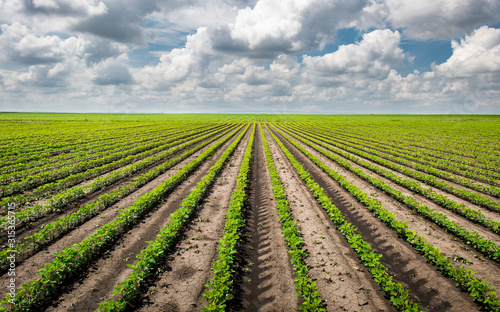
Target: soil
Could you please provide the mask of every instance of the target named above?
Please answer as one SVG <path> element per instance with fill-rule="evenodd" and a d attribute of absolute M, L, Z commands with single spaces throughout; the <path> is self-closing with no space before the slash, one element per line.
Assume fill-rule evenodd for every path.
<path fill-rule="evenodd" d="M 218 243 L 224 232 L 225 216 L 229 207 L 232 192 L 235 187 L 239 170 L 249 137 L 249 132 L 235 151 L 228 166 L 226 166 L 221 174 L 216 180 L 209 195 L 201 207 L 196 216 L 187 228 L 182 240 L 168 259 L 166 270 L 159 276 L 158 280 L 143 300 L 143 307 L 137 307 L 140 311 L 201 311 L 206 302 L 202 297 L 205 290 L 205 285 L 212 276 L 212 264 L 216 260 Z"/>
<path fill-rule="evenodd" d="M 442 251 L 443 255 L 455 260 L 455 266 L 462 266 L 477 273 L 478 278 L 488 278 L 489 282 L 496 289 L 500 288 L 500 267 L 499 263 L 485 257 L 461 240 L 442 229 L 432 222 L 423 218 L 405 205 L 396 201 L 395 199 L 376 189 L 369 183 L 363 180 L 353 173 L 345 169 L 326 157 L 301 142 L 295 141 L 298 143 L 312 154 L 317 157 L 326 165 L 337 172 L 341 172 L 344 177 L 364 191 L 382 203 L 383 207 L 396 215 L 396 219 L 401 220 L 409 220 L 408 224 L 411 230 L 416 231 L 418 235 L 425 237 L 425 241 L 431 244 Z M 352 165 L 370 175 L 383 180 L 392 187 L 400 191 L 407 196 L 411 196 L 435 210 L 445 214 L 451 219 L 463 226 L 470 231 L 475 231 L 499 245 L 500 245 L 500 237 L 495 233 L 491 232 L 480 225 L 474 223 L 445 209 L 434 203 L 427 200 L 421 196 L 414 195 L 412 192 L 364 168 L 354 164 Z"/>
<path fill-rule="evenodd" d="M 317 202 L 285 156 L 271 138 L 270 134 L 266 134 L 277 169 L 287 195 L 290 207 L 305 242 L 305 248 L 309 254 L 308 262 L 311 278 L 316 281 L 319 293 L 325 301 L 328 311 L 394 311 L 390 303 L 373 280 L 345 239 L 335 228 L 329 218 Z"/>

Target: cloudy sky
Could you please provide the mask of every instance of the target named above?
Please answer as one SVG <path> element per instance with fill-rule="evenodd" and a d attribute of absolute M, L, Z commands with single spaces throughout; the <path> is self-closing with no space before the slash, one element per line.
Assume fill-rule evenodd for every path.
<path fill-rule="evenodd" d="M 278 113 L 500 113 L 500 0 L 162 0 L 0 0 L 0 111 L 123 112 L 255 112 Z"/>

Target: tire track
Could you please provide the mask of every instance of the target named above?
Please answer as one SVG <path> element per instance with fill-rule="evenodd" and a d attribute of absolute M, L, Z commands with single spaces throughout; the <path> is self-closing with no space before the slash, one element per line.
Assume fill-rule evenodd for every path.
<path fill-rule="evenodd" d="M 298 310 L 300 299 L 295 293 L 294 276 L 288 254 L 288 248 L 281 233 L 281 227 L 271 186 L 271 182 L 265 161 L 265 156 L 260 131 L 257 127 L 254 142 L 253 159 L 250 172 L 251 181 L 248 200 L 248 205 L 245 215 L 247 225 L 244 231 L 243 242 L 240 253 L 242 267 L 240 268 L 243 274 L 240 282 L 241 292 L 240 296 L 233 301 L 234 309 L 240 305 L 242 311 L 294 311 Z"/>

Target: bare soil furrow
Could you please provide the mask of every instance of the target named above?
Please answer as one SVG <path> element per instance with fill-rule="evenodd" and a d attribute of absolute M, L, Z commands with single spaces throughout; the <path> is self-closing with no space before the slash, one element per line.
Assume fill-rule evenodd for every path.
<path fill-rule="evenodd" d="M 393 279 L 411 290 L 410 294 L 415 302 L 421 303 L 422 308 L 429 311 L 476 311 L 478 307 L 466 293 L 460 291 L 451 280 L 443 276 L 416 251 L 405 241 L 399 238 L 395 232 L 386 227 L 384 223 L 377 218 L 337 183 L 325 173 L 310 160 L 278 134 L 279 138 L 296 158 L 313 177 L 316 182 L 320 185 L 340 210 L 347 221 L 353 224 L 366 242 L 370 244 L 376 253 L 382 254 L 380 262 L 388 268 Z"/>
<path fill-rule="evenodd" d="M 469 202 L 454 195 L 441 190 L 422 182 L 398 172 L 391 169 L 378 164 L 370 160 L 343 150 L 344 152 L 352 155 L 366 162 L 380 167 L 398 176 L 402 177 L 411 181 L 415 181 L 421 184 L 425 188 L 430 189 L 435 193 L 447 196 L 450 199 L 460 204 L 467 205 L 470 209 L 480 210 L 482 214 L 491 220 L 500 221 L 500 214 L 489 210 L 485 208 Z M 437 178 L 438 180 L 449 184 L 457 188 L 477 193 L 480 194 L 476 191 L 463 186 L 456 184 L 452 182 Z M 500 202 L 500 200 L 492 196 L 480 193 L 493 201 Z M 412 196 L 417 194 L 411 191 Z M 339 155 L 338 156 L 345 160 L 348 160 Z M 352 164 L 360 168 L 362 167 Z"/>
<path fill-rule="evenodd" d="M 103 194 L 110 193 L 126 185 L 132 181 L 137 177 L 160 165 L 165 162 L 182 154 L 188 149 L 192 148 L 195 145 L 191 145 L 173 154 L 162 160 L 150 165 L 135 173 L 119 180 L 112 184 L 94 192 L 89 192 L 83 197 L 75 201 L 68 207 L 58 212 L 53 212 L 38 220 L 30 223 L 18 230 L 16 234 L 17 234 L 19 240 L 29 236 L 40 229 L 40 227 L 44 225 L 62 218 L 78 210 L 79 208 L 91 203 Z M 138 160 L 138 161 L 123 167 L 114 170 L 108 173 L 102 175 L 96 178 L 101 178 L 118 170 L 122 170 L 142 160 Z M 201 154 L 204 150 L 210 147 L 205 147 L 202 151 L 198 151 L 197 155 Z M 208 140 L 207 139 L 197 143 L 200 144 Z M 0 237 L 0 244 L 3 242 Z M 189 159 L 193 159 L 193 155 Z M 185 159 L 183 163 L 187 163 Z M 42 203 L 46 200 L 40 202 Z"/>
<path fill-rule="evenodd" d="M 239 285 L 240 293 L 231 303 L 231 310 L 254 311 L 297 311 L 301 300 L 296 294 L 294 276 L 288 253 L 288 248 L 281 233 L 281 226 L 271 186 L 271 182 L 265 161 L 265 156 L 259 129 L 256 130 L 250 176 L 250 185 L 248 201 L 248 205 L 245 211 L 245 219 L 247 223 L 242 236 L 242 243 L 239 250 L 241 280 Z"/>

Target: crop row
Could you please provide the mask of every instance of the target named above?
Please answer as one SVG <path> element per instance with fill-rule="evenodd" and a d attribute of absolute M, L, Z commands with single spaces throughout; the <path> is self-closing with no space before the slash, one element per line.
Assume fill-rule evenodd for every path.
<path fill-rule="evenodd" d="M 400 150 L 400 148 L 390 146 L 386 146 L 380 143 L 375 143 L 367 142 L 361 139 L 347 139 L 340 135 L 335 133 L 338 140 L 349 143 L 360 145 L 364 147 L 368 147 L 373 150 L 379 151 L 393 156 L 384 156 L 396 159 L 398 157 L 425 165 L 430 165 L 431 167 L 440 169 L 479 181 L 492 184 L 499 185 L 498 179 L 500 179 L 500 175 L 497 171 L 492 171 L 476 167 L 471 165 L 447 161 L 441 159 L 410 151 Z M 331 137 L 333 133 L 326 130 L 323 132 Z"/>
<path fill-rule="evenodd" d="M 154 132 L 144 133 L 127 133 L 128 135 L 124 138 L 122 134 L 114 132 L 109 134 L 104 140 L 100 138 L 74 146 L 73 144 L 58 151 L 57 155 L 50 155 L 56 152 L 48 147 L 46 150 L 42 150 L 42 155 L 33 153 L 25 152 L 21 156 L 11 161 L 7 166 L 6 162 L 0 169 L 0 171 L 4 174 L 10 173 L 21 170 L 34 168 L 63 162 L 67 159 L 71 159 L 75 156 L 81 156 L 87 154 L 85 153 L 91 154 L 117 148 L 124 145 L 129 141 L 141 143 L 142 142 L 146 142 L 156 137 L 159 134 Z M 37 158 L 31 161 L 30 160 L 31 158 Z M 39 156 L 44 156 L 41 160 Z"/>
<path fill-rule="evenodd" d="M 421 164 L 399 157 L 388 155 L 386 153 L 398 154 L 392 150 L 388 152 L 380 152 L 372 148 L 369 148 L 362 146 L 357 142 L 350 142 L 351 145 L 344 143 L 338 143 L 339 139 L 332 139 L 331 134 L 323 132 L 311 132 L 318 136 L 329 138 L 341 146 L 354 148 L 357 150 L 386 159 L 417 170 L 470 188 L 482 192 L 492 195 L 500 199 L 500 188 L 494 186 L 500 185 L 500 181 L 498 179 L 490 178 L 486 176 L 478 174 L 474 174 L 469 171 L 465 174 L 461 171 L 448 164 L 440 164 L 432 162 L 428 165 Z M 483 182 L 491 184 L 490 186 L 484 186 L 486 185 L 476 183 L 476 181 L 466 178 L 458 177 L 448 172 L 451 172 L 467 176 Z M 448 171 L 447 173 L 435 168 L 439 168 Z"/>
<path fill-rule="evenodd" d="M 491 146 L 497 140 L 491 140 L 486 144 L 480 144 L 473 147 L 468 146 L 469 142 L 482 141 L 477 135 L 488 134 L 487 128 L 482 131 L 476 128 L 483 125 L 473 124 L 474 129 L 465 133 L 459 131 L 447 137 L 442 134 L 447 125 L 436 123 L 437 129 L 433 129 L 428 125 L 420 124 L 413 128 L 411 124 L 400 124 L 397 133 L 393 132 L 393 127 L 381 126 L 376 127 L 376 124 L 356 124 L 346 128 L 344 123 L 341 128 L 333 124 L 328 124 L 333 128 L 337 128 L 336 132 L 354 134 L 358 137 L 363 137 L 374 142 L 383 142 L 399 149 L 404 149 L 416 154 L 422 154 L 449 160 L 459 163 L 464 163 L 490 170 L 498 171 L 499 160 L 492 157 Z"/>
<path fill-rule="evenodd" d="M 52 163 L 58 159 L 64 158 L 78 152 L 90 152 L 97 150 L 106 149 L 108 142 L 112 145 L 125 141 L 129 139 L 138 140 L 142 138 L 144 142 L 157 136 L 159 131 L 162 133 L 166 132 L 169 133 L 172 129 L 176 129 L 174 125 L 163 128 L 153 127 L 149 130 L 138 127 L 134 129 L 113 129 L 100 135 L 92 135 L 92 139 L 87 140 L 77 139 L 61 147 L 58 143 L 56 148 L 46 140 L 57 141 L 57 137 L 54 132 L 45 137 L 38 137 L 36 142 L 41 142 L 40 146 L 43 147 L 32 151 L 28 149 L 24 149 L 18 152 L 19 156 L 8 160 L 3 158 L 0 170 L 5 173 L 5 170 L 19 169 L 33 167 L 47 162 Z M 73 128 L 67 128 L 65 132 L 59 129 L 56 133 L 63 136 L 64 138 L 77 135 L 72 132 Z M 30 143 L 23 140 L 15 139 L 15 143 L 11 148 L 27 145 Z M 100 133 L 96 128 L 91 133 L 87 129 L 79 135 L 85 136 L 89 134 Z M 28 134 L 35 137 L 38 132 L 30 129 L 26 129 Z"/>
<path fill-rule="evenodd" d="M 58 211 L 67 205 L 74 202 L 90 192 L 96 191 L 114 183 L 121 179 L 126 177 L 170 156 L 186 147 L 209 137 L 212 134 L 207 134 L 193 140 L 193 136 L 172 142 L 163 147 L 166 151 L 146 158 L 130 166 L 120 169 L 110 174 L 95 180 L 90 184 L 83 186 L 76 186 L 66 190 L 56 195 L 52 198 L 48 200 L 42 205 L 36 205 L 20 210 L 15 213 L 16 225 L 19 228 L 26 224 L 46 215 L 54 211 Z M 8 223 L 9 216 L 4 216 L 0 221 L 0 229 L 3 229 Z M 199 135 L 197 133 L 194 138 Z"/>
<path fill-rule="evenodd" d="M 0 184 L 7 184 L 21 179 L 25 177 L 46 171 L 53 170 L 69 166 L 79 162 L 88 161 L 103 157 L 117 152 L 129 150 L 131 146 L 135 146 L 146 142 L 149 144 L 164 141 L 164 140 L 183 132 L 197 130 L 195 129 L 184 129 L 177 131 L 170 131 L 166 134 L 159 136 L 146 137 L 143 135 L 138 136 L 138 138 L 128 138 L 124 143 L 123 139 L 115 142 L 100 142 L 101 145 L 91 150 L 87 149 L 79 152 L 76 151 L 66 156 L 74 155 L 74 157 L 53 162 L 44 161 L 41 166 L 23 166 L 22 170 L 10 171 L 0 175 Z"/>
<path fill-rule="evenodd" d="M 400 165 L 397 165 L 380 157 L 356 150 L 356 149 L 329 140 L 329 144 L 347 151 L 354 154 L 370 160 L 391 169 L 430 185 L 468 201 L 486 208 L 490 210 L 500 212 L 500 204 L 497 203 L 485 197 L 484 195 L 461 189 L 452 186 L 445 182 L 439 181 L 435 176 L 419 172 L 415 170 L 406 168 Z"/>
<path fill-rule="evenodd" d="M 167 180 L 159 185 L 153 190 L 137 199 L 130 207 L 122 209 L 115 220 L 103 226 L 89 237 L 71 247 L 67 247 L 59 253 L 55 254 L 56 258 L 51 262 L 46 264 L 44 268 L 38 272 L 39 277 L 23 285 L 21 289 L 16 290 L 15 301 L 10 307 L 12 311 L 39 311 L 39 306 L 52 301 L 54 296 L 63 290 L 63 285 L 69 282 L 87 268 L 91 261 L 101 254 L 123 234 L 138 223 L 146 213 L 155 207 L 163 200 L 165 196 L 181 183 L 205 161 L 217 151 L 222 145 L 239 131 L 241 127 L 233 131 L 229 136 L 214 145 L 188 164 Z M 9 304 L 10 295 L 7 295 L 1 303 Z M 7 307 L 2 311 L 8 311 Z"/>
<path fill-rule="evenodd" d="M 147 150 L 141 153 L 122 158 L 102 166 L 93 168 L 86 171 L 70 175 L 63 179 L 42 185 L 33 191 L 29 193 L 17 196 L 3 198 L 0 207 L 6 209 L 9 203 L 14 202 L 18 205 L 22 205 L 38 198 L 53 194 L 60 190 L 68 188 L 78 183 L 98 176 L 102 174 L 132 163 L 139 160 L 159 152 L 168 147 L 171 142 L 198 134 L 189 132 L 178 136 L 173 137 L 170 139 L 163 142 L 164 144 L 151 150 Z"/>
<path fill-rule="evenodd" d="M 120 295 L 120 299 L 110 299 L 101 303 L 99 309 L 101 311 L 125 311 L 133 303 L 137 300 L 139 296 L 144 290 L 147 278 L 154 274 L 166 259 L 167 253 L 175 244 L 178 240 L 191 216 L 197 211 L 202 201 L 205 197 L 216 178 L 223 168 L 225 164 L 234 152 L 247 130 L 248 126 L 226 150 L 218 160 L 216 164 L 211 167 L 205 176 L 182 202 L 181 207 L 174 212 L 170 217 L 170 221 L 158 234 L 156 239 L 150 242 L 147 248 L 143 249 L 132 266 L 133 271 L 119 286 L 115 287 L 115 291 L 112 295 Z"/>
<path fill-rule="evenodd" d="M 164 141 L 162 141 L 145 144 L 133 145 L 122 151 L 117 151 L 105 157 L 101 157 L 97 159 L 84 161 L 53 170 L 41 172 L 37 174 L 29 176 L 20 181 L 16 181 L 9 184 L 0 186 L 0 193 L 2 197 L 19 193 L 52 181 L 66 177 L 70 175 L 75 175 L 79 173 L 83 173 L 86 170 L 111 163 L 117 160 L 123 159 L 127 156 L 131 156 L 150 150 L 154 150 L 164 145 Z"/>
<path fill-rule="evenodd" d="M 229 208 L 225 217 L 226 222 L 224 229 L 224 234 L 219 242 L 218 249 L 217 259 L 212 266 L 213 275 L 209 283 L 206 284 L 207 289 L 203 296 L 210 303 L 202 310 L 207 311 L 224 311 L 226 308 L 226 303 L 232 296 L 231 291 L 234 280 L 235 259 L 237 254 L 237 247 L 240 240 L 240 230 L 244 227 L 246 222 L 243 217 L 243 211 L 246 198 L 247 200 L 248 177 L 248 173 L 250 169 L 250 163 L 255 132 L 255 124 L 249 142 L 245 151 L 244 157 L 237 177 L 236 187 L 232 193 Z"/>
<path fill-rule="evenodd" d="M 419 236 L 408 228 L 407 221 L 402 222 L 396 219 L 394 214 L 385 209 L 380 202 L 366 194 L 340 174 L 336 172 L 327 166 L 318 158 L 314 156 L 289 137 L 283 133 L 280 133 L 283 137 L 305 155 L 319 167 L 330 176 L 359 201 L 363 204 L 390 228 L 412 245 L 414 249 L 418 251 L 429 260 L 428 261 L 436 266 L 438 270 L 455 281 L 456 285 L 468 293 L 476 301 L 482 304 L 484 308 L 490 311 L 500 311 L 500 301 L 496 296 L 496 292 L 490 285 L 486 284 L 487 280 L 483 280 L 473 277 L 475 273 L 462 267 L 455 268 L 451 259 L 442 255 L 440 250 L 436 248 L 431 244 L 425 242 L 423 237 Z"/>
<path fill-rule="evenodd" d="M 419 182 L 410 180 L 399 176 L 378 166 L 362 160 L 353 155 L 343 151 L 338 148 L 334 148 L 335 142 L 323 137 L 316 137 L 309 135 L 307 139 L 316 140 L 314 142 L 343 157 L 388 179 L 400 185 L 425 197 L 439 205 L 464 217 L 471 221 L 482 225 L 490 229 L 495 233 L 500 234 L 500 222 L 487 219 L 479 210 L 470 209 L 467 205 L 457 203 L 457 202 L 450 199 L 447 196 L 438 194 L 430 189 L 424 188 Z M 342 166 L 346 165 L 349 166 L 349 164 L 336 157 L 336 159 L 339 159 Z M 302 136 L 306 136 L 307 132 L 299 132 Z M 324 143 L 325 141 L 328 145 Z"/>
<path fill-rule="evenodd" d="M 373 177 L 361 170 L 352 166 L 349 162 L 310 143 L 313 142 L 328 149 L 329 146 L 311 137 L 307 137 L 307 141 L 295 134 L 288 132 L 292 136 L 335 162 L 345 168 L 354 173 L 377 188 L 388 194 L 400 202 L 408 206 L 409 208 L 435 223 L 446 231 L 451 233 L 460 238 L 467 244 L 472 246 L 476 249 L 495 261 L 500 262 L 500 247 L 490 240 L 483 237 L 476 232 L 471 232 L 467 230 L 462 226 L 453 221 L 448 219 L 446 215 L 437 212 L 427 206 L 422 204 L 410 196 L 404 196 L 401 192 L 396 190 L 380 179 Z M 377 173 L 385 175 L 382 169 L 368 163 L 366 167 Z M 354 163 L 362 164 L 362 162 L 355 158 L 350 158 Z M 496 232 L 499 233 L 500 225 L 496 223 Z M 464 210 L 460 210 L 466 218 L 468 216 Z M 400 179 L 405 180 L 395 175 L 394 180 Z"/>
<path fill-rule="evenodd" d="M 362 239 L 361 235 L 356 233 L 357 229 L 343 217 L 341 212 L 332 202 L 320 186 L 316 183 L 312 177 L 295 158 L 274 133 L 270 132 L 274 139 L 291 163 L 295 170 L 306 184 L 309 189 L 319 203 L 327 213 L 340 233 L 344 236 L 358 256 L 363 264 L 368 268 L 375 281 L 390 299 L 394 307 L 400 311 L 418 311 L 418 304 L 413 303 L 409 298 L 409 290 L 399 283 L 394 282 L 386 267 L 379 261 L 382 255 L 374 252 L 369 244 Z"/>
<path fill-rule="evenodd" d="M 393 155 L 423 163 L 426 163 L 445 170 L 448 168 L 452 169 L 456 173 L 460 172 L 466 175 L 471 172 L 476 172 L 483 175 L 494 177 L 500 177 L 498 173 L 498 169 L 494 167 L 482 165 L 475 161 L 468 159 L 459 159 L 447 157 L 439 153 L 426 152 L 426 150 L 421 148 L 417 148 L 399 143 L 395 144 L 387 142 L 387 140 L 376 141 L 367 138 L 367 135 L 359 136 L 349 135 L 341 131 L 332 131 L 323 127 L 312 127 L 315 129 L 327 132 L 330 136 L 334 136 L 345 141 L 370 147 Z"/>
<path fill-rule="evenodd" d="M 200 144 L 178 156 L 166 162 L 144 174 L 134 179 L 133 181 L 113 192 L 101 195 L 97 200 L 83 207 L 72 213 L 44 226 L 41 230 L 25 238 L 24 243 L 16 245 L 14 248 L 5 249 L 0 252 L 0 271 L 8 269 L 9 263 L 8 256 L 13 250 L 17 252 L 17 257 L 19 258 L 41 249 L 44 246 L 55 240 L 107 208 L 152 180 L 204 147 L 228 133 L 230 129 Z M 196 142 L 192 141 L 184 144 L 173 149 L 171 153 L 181 150 L 186 146 Z M 202 140 L 206 137 L 202 137 L 194 141 Z"/>

